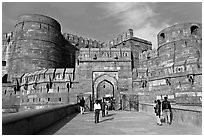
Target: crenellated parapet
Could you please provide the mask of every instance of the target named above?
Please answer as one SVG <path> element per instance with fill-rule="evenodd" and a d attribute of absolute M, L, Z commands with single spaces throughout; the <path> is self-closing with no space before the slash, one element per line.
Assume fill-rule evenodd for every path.
<path fill-rule="evenodd" d="M 133 29 L 128 29 L 128 31 L 126 32 L 122 32 L 124 33 L 120 34 L 111 40 L 107 42 L 107 46 L 109 47 L 113 47 L 122 43 L 128 40 L 133 38 Z"/>
<path fill-rule="evenodd" d="M 117 37 L 112 40 L 105 42 L 103 42 L 91 39 L 85 38 L 84 38 L 80 36 L 75 35 L 66 33 L 63 34 L 66 40 L 67 40 L 74 45 L 79 48 L 100 48 L 98 47 L 105 48 L 109 48 L 114 47 L 114 46 L 122 43 L 123 42 L 133 38 L 133 31 L 134 30 L 130 29 L 128 31 L 118 35 Z"/>
<path fill-rule="evenodd" d="M 70 42 L 70 43 L 74 45 L 78 48 L 80 49 L 81 48 L 98 48 L 104 46 L 103 42 L 102 42 L 95 40 L 90 39 L 81 37 L 81 36 L 74 35 L 72 34 L 64 33 L 63 35 L 66 40 Z"/>

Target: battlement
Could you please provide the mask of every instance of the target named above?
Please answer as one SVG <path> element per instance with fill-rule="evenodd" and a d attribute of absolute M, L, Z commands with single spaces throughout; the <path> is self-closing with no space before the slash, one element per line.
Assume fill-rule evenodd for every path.
<path fill-rule="evenodd" d="M 122 43 L 123 43 L 128 40 L 130 40 L 130 39 L 138 42 L 143 43 L 150 45 L 151 45 L 151 42 L 137 37 L 134 37 L 133 30 L 134 29 L 128 29 L 127 31 L 122 33 L 123 34 L 120 34 L 114 38 L 114 39 L 107 42 L 108 47 L 114 47 L 121 44 Z"/>
<path fill-rule="evenodd" d="M 96 40 L 94 40 L 90 39 L 81 37 L 82 36 L 73 35 L 75 34 L 64 33 L 63 35 L 66 40 L 70 42 L 70 43 L 74 45 L 78 48 L 97 48 L 105 46 L 102 44 L 104 43 Z"/>
<path fill-rule="evenodd" d="M 110 47 L 112 47 L 121 43 L 132 38 L 133 38 L 133 30 L 132 29 L 128 29 L 128 31 L 126 32 L 122 32 L 124 33 L 120 34 L 111 40 L 107 42 L 107 45 Z"/>
<path fill-rule="evenodd" d="M 126 41 L 131 39 L 135 41 L 142 42 L 140 43 L 145 43 L 149 45 L 151 45 L 151 42 L 143 39 L 138 38 L 133 36 L 133 30 L 129 28 L 127 32 L 122 32 L 124 33 L 120 34 L 112 40 L 106 41 L 108 42 L 103 42 L 99 41 L 86 38 L 84 38 L 80 36 L 75 35 L 66 33 L 63 34 L 64 38 L 74 45 L 79 48 L 112 48 Z"/>

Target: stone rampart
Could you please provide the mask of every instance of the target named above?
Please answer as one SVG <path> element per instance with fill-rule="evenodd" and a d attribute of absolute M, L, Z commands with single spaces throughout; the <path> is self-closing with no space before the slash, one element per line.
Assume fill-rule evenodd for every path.
<path fill-rule="evenodd" d="M 40 131 L 53 124 L 64 118 L 77 112 L 78 112 L 78 105 L 61 105 L 63 106 L 59 106 L 42 109 L 37 110 L 33 110 L 21 112 L 5 115 L 3 116 L 2 121 L 2 134 L 5 135 L 29 135 L 36 134 Z"/>
<path fill-rule="evenodd" d="M 63 68 L 65 63 L 64 63 L 62 55 L 63 39 L 63 37 L 60 31 L 60 24 L 55 20 L 49 17 L 43 15 L 33 14 L 24 14 L 26 15 L 21 15 L 18 19 L 15 26 L 15 39 L 14 44 L 13 53 L 11 57 L 11 64 L 9 68 L 10 70 L 11 75 L 16 74 L 20 74 L 30 72 L 44 68 Z"/>

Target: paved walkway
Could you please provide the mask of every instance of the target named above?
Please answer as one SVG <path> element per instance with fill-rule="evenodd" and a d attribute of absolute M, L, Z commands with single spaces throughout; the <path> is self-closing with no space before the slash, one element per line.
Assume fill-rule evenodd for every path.
<path fill-rule="evenodd" d="M 94 114 L 93 112 L 84 114 L 83 115 L 79 114 L 75 114 L 63 120 L 62 120 L 51 127 L 39 133 L 41 135 L 96 135 L 188 135 L 201 135 L 202 133 L 202 129 L 200 128 L 186 126 L 175 123 L 174 122 L 170 125 L 169 125 L 165 123 L 161 126 L 157 126 L 155 117 L 151 115 L 144 112 L 121 111 L 120 111 L 110 111 L 108 117 L 103 117 L 102 118 L 100 114 L 100 123 L 96 124 L 94 122 Z"/>

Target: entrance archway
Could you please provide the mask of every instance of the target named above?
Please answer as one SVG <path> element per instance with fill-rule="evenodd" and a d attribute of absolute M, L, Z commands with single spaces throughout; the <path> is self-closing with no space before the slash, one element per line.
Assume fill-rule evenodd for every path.
<path fill-rule="evenodd" d="M 113 95 L 112 96 L 115 100 L 115 109 L 118 109 L 120 105 L 120 93 L 118 91 L 118 82 L 116 78 L 107 74 L 105 74 L 98 76 L 93 82 L 93 100 L 97 99 L 101 99 L 107 94 Z M 104 92 L 103 87 L 105 83 L 105 86 L 110 86 L 108 87 L 106 88 L 110 91 L 105 91 Z"/>
<path fill-rule="evenodd" d="M 114 86 L 111 82 L 107 80 L 105 80 L 101 81 L 97 86 L 96 93 L 96 98 L 101 98 L 109 96 L 114 97 Z"/>

